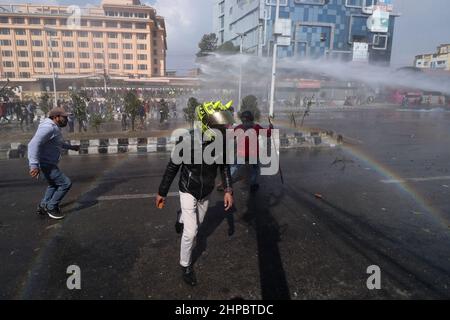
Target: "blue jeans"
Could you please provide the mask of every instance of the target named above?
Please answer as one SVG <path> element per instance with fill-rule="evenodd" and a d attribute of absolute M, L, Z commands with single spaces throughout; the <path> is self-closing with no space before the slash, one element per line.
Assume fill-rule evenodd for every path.
<path fill-rule="evenodd" d="M 59 204 L 70 189 L 72 185 L 71 180 L 67 176 L 62 173 L 56 165 L 41 165 L 40 168 L 49 185 L 43 198 L 41 202 L 41 206 L 47 207 L 47 209 L 52 210 L 59 207 Z"/>

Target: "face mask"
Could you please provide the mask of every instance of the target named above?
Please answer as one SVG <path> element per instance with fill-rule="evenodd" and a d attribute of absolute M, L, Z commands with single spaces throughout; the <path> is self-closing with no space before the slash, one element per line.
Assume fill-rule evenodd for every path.
<path fill-rule="evenodd" d="M 58 123 L 58 126 L 62 128 L 67 126 L 68 120 L 68 118 L 67 117 L 63 117 L 62 120 L 61 119 Z"/>

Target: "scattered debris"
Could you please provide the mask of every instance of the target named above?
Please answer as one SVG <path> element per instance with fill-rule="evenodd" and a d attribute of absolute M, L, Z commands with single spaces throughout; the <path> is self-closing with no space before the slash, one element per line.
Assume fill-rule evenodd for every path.
<path fill-rule="evenodd" d="M 388 210 L 385 208 L 381 208 L 382 211 L 386 212 Z"/>
<path fill-rule="evenodd" d="M 347 163 L 354 163 L 354 161 L 353 160 L 347 159 L 344 157 L 343 158 L 339 158 L 337 157 L 331 165 L 333 166 L 338 164 L 340 163 L 342 164 L 342 168 L 340 169 L 345 170 L 346 168 Z"/>
<path fill-rule="evenodd" d="M 411 211 L 412 214 L 417 215 L 423 215 L 423 213 L 415 211 Z"/>
<path fill-rule="evenodd" d="M 316 195 L 315 193 L 315 197 L 318 199 L 323 199 L 323 196 L 322 195 L 317 193 Z"/>
<path fill-rule="evenodd" d="M 442 187 L 446 188 L 450 188 L 448 185 L 442 185 Z"/>

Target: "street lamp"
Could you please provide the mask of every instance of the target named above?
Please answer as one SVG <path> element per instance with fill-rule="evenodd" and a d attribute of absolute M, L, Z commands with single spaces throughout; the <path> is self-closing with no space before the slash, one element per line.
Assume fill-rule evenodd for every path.
<path fill-rule="evenodd" d="M 273 31 L 274 37 L 273 57 L 272 68 L 271 90 L 270 93 L 270 105 L 269 114 L 273 119 L 274 113 L 274 102 L 275 91 L 276 69 L 276 64 L 277 54 L 278 44 L 277 42 L 278 38 L 276 33 L 275 32 L 275 28 L 276 28 L 279 17 L 280 5 L 280 0 L 277 0 L 276 5 L 276 11 L 274 23 L 274 33 Z"/>
<path fill-rule="evenodd" d="M 50 40 L 48 42 L 49 47 L 50 51 L 51 58 L 52 72 L 53 83 L 54 95 L 54 107 L 57 107 L 57 100 L 56 81 L 56 76 L 54 67 L 53 54 L 53 46 L 52 42 L 53 40 L 53 36 L 49 35 Z M 52 28 L 48 27 L 44 27 L 44 29 L 46 32 L 46 36 L 51 32 L 56 32 L 56 30 Z"/>
<path fill-rule="evenodd" d="M 238 112 L 242 111 L 241 110 L 242 88 L 242 61 L 241 59 L 240 67 L 239 82 L 238 101 Z M 243 42 L 244 38 L 246 35 L 246 33 L 237 33 L 237 34 L 240 38 L 240 52 L 241 58 L 242 60 L 243 48 Z M 236 115 L 237 115 L 236 111 L 235 114 Z"/>

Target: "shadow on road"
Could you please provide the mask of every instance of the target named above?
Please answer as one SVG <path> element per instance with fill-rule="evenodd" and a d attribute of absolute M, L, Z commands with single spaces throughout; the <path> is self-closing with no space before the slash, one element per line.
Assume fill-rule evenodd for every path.
<path fill-rule="evenodd" d="M 280 202 L 282 196 L 276 196 L 272 194 L 267 194 L 263 189 L 258 192 L 250 193 L 247 203 L 247 211 L 243 214 L 242 219 L 255 230 L 256 234 L 258 253 L 258 257 L 262 299 L 267 300 L 290 300 L 291 298 L 278 244 L 281 240 L 282 229 L 271 213 L 269 208 L 274 206 Z"/>
<path fill-rule="evenodd" d="M 207 248 L 207 240 L 209 236 L 211 236 L 224 220 L 226 220 L 228 225 L 228 236 L 232 236 L 235 230 L 234 221 L 234 213 L 236 212 L 236 208 L 234 207 L 229 211 L 225 211 L 223 206 L 224 202 L 219 200 L 214 207 L 210 207 L 205 217 L 205 219 L 199 229 L 197 237 L 195 246 L 192 253 L 192 263 L 194 264 L 202 254 Z"/>

